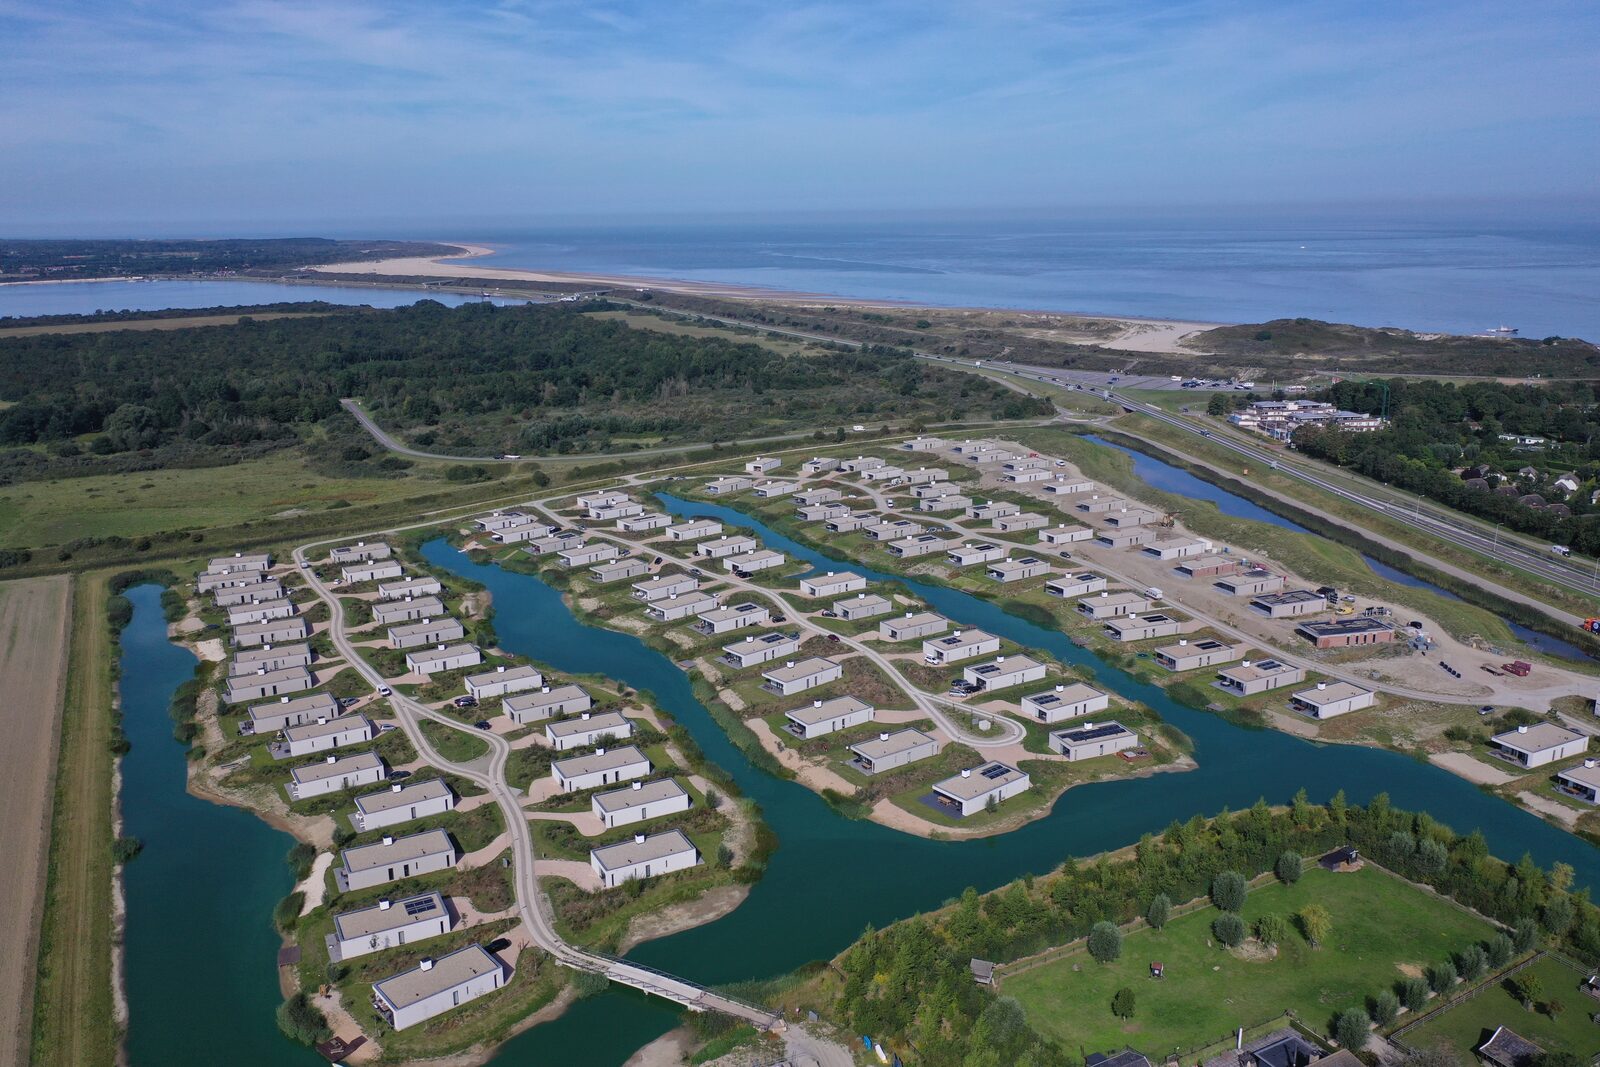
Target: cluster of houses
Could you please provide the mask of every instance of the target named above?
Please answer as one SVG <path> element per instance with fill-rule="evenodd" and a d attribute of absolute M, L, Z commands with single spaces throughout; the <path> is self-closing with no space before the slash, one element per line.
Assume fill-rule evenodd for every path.
<path fill-rule="evenodd" d="M 1509 498 L 1524 506 L 1560 517 L 1568 517 L 1573 513 L 1568 503 L 1584 484 L 1584 479 L 1574 470 L 1551 477 L 1538 467 L 1525 465 L 1514 472 L 1501 471 L 1489 464 L 1478 464 L 1461 468 L 1457 473 L 1466 488 Z M 1517 449 L 1537 450 L 1543 447 L 1546 439 L 1522 435 L 1501 435 L 1501 440 L 1536 443 L 1514 445 Z M 1600 489 L 1590 493 L 1590 504 L 1600 503 Z"/>
<path fill-rule="evenodd" d="M 1281 441 L 1290 440 L 1295 431 L 1308 426 L 1331 427 L 1351 432 L 1370 432 L 1382 429 L 1388 425 L 1387 420 L 1369 414 L 1339 409 L 1331 403 L 1301 399 L 1256 401 L 1229 416 L 1228 421 L 1238 427 L 1262 433 Z"/>

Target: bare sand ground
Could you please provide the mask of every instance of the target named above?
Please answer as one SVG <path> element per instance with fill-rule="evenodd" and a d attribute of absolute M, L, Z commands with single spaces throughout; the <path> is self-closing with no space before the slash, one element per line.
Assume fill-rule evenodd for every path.
<path fill-rule="evenodd" d="M 1494 786 L 1501 785 L 1514 780 L 1516 776 L 1482 762 L 1466 753 L 1450 752 L 1429 754 L 1429 761 L 1473 783 Z"/>
<path fill-rule="evenodd" d="M 8 947 L 0 966 L 0 1065 L 26 1062 L 40 916 L 42 910 L 54 771 L 69 639 L 70 580 L 63 576 L 0 583 L 0 692 L 0 726 L 6 743 L 0 749 L 0 852 L 9 859 L 0 872 L 0 894 L 9 904 L 0 914 L 0 943 Z"/>

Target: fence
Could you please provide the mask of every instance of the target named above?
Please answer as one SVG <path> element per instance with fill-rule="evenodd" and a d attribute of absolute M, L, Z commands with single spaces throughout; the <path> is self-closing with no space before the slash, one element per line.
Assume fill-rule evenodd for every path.
<path fill-rule="evenodd" d="M 1582 968 L 1577 967 L 1573 961 L 1547 951 L 1540 951 L 1524 960 L 1488 977 L 1472 988 L 1440 1004 L 1395 1030 L 1388 1036 L 1388 1040 L 1403 1051 L 1411 1053 L 1416 1050 L 1403 1040 L 1404 1035 L 1416 1028 L 1426 1024 L 1456 1007 L 1473 999 L 1548 956 L 1554 956 L 1561 962 L 1582 974 Z"/>

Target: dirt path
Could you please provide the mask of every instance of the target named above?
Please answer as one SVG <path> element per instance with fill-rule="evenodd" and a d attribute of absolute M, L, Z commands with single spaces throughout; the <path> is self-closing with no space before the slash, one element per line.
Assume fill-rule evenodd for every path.
<path fill-rule="evenodd" d="M 9 947 L 0 966 L 0 1064 L 21 1063 L 27 1059 L 40 916 L 42 908 L 57 744 L 69 641 L 70 583 L 65 576 L 0 583 L 0 689 L 6 696 L 0 704 L 0 727 L 6 742 L 0 750 L 0 853 L 9 859 L 0 872 L 0 894 L 10 905 L 0 913 L 0 943 Z"/>

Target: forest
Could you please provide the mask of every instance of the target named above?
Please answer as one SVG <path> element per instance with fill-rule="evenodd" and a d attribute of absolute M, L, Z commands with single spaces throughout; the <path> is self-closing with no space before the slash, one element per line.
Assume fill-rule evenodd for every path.
<path fill-rule="evenodd" d="M 1338 383 L 1322 397 L 1340 407 L 1377 414 L 1387 411 L 1392 427 L 1376 432 L 1355 434 L 1311 427 L 1295 433 L 1294 446 L 1303 452 L 1511 528 L 1592 553 L 1600 549 L 1600 529 L 1595 494 L 1600 485 L 1600 397 L 1593 382 L 1550 382 L 1539 386 L 1485 382 L 1463 384 L 1391 379 L 1384 381 Z"/>
<path fill-rule="evenodd" d="M 385 427 L 425 446 L 463 454 L 585 452 L 672 440 L 715 440 L 765 431 L 833 429 L 863 421 L 982 420 L 1049 414 L 1049 405 L 983 378 L 930 367 L 896 350 L 830 351 L 786 356 L 752 343 L 649 332 L 584 314 L 595 305 L 445 306 L 425 301 L 385 312 L 367 309 L 191 329 L 35 335 L 0 339 L 0 460 L 0 482 L 122 469 L 229 462 L 243 454 L 297 445 L 316 427 L 344 424 L 340 398 L 356 396 Z"/>
<path fill-rule="evenodd" d="M 1025 878 L 984 895 L 970 888 L 952 906 L 875 931 L 870 929 L 835 962 L 844 979 L 833 1009 L 851 1031 L 910 1045 L 928 1067 L 1081 1066 L 1082 1050 L 1061 1048 L 1032 1029 L 1015 999 L 988 994 L 973 983 L 968 967 L 973 957 L 1002 963 L 1090 935 L 1098 924 L 1124 924 L 1208 894 L 1221 875 L 1252 878 L 1349 843 L 1393 871 L 1515 929 L 1518 941 L 1557 947 L 1589 963 L 1600 958 L 1600 913 L 1584 891 L 1572 893 L 1573 870 L 1561 863 L 1547 873 L 1526 857 L 1513 865 L 1491 856 L 1481 833 L 1459 835 L 1427 815 L 1394 809 L 1382 793 L 1364 807 L 1348 806 L 1341 792 L 1326 805 L 1310 804 L 1302 792 L 1289 807 L 1274 810 L 1261 801 L 1247 811 L 1172 823 L 1161 835 L 1145 835 L 1127 858 L 1067 862 L 1049 875 Z"/>
<path fill-rule="evenodd" d="M 154 240 L 77 239 L 0 240 L 0 283 L 38 279 L 67 280 L 160 274 L 292 269 L 307 265 L 416 256 L 443 256 L 459 251 L 458 247 L 421 242 L 336 240 L 323 238 L 279 238 L 275 239 Z"/>

